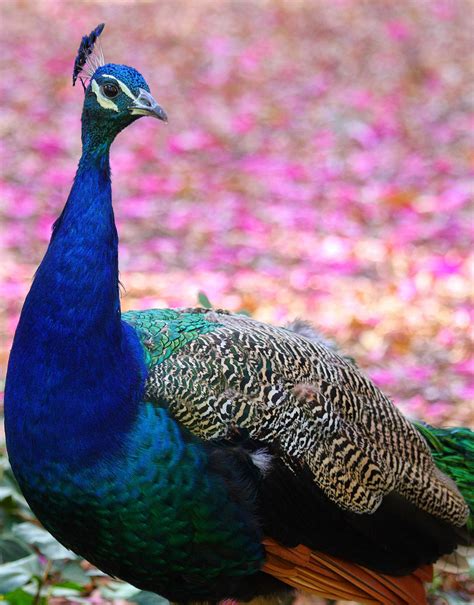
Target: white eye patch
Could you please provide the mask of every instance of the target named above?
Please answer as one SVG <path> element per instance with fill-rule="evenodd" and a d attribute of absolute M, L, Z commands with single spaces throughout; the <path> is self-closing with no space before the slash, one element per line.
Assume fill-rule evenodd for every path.
<path fill-rule="evenodd" d="M 104 109 L 111 109 L 117 112 L 119 112 L 118 106 L 114 102 L 103 95 L 99 86 L 95 80 L 93 79 L 91 83 L 92 90 L 95 94 L 98 102 Z"/>
<path fill-rule="evenodd" d="M 103 95 L 99 86 L 95 80 L 92 80 L 91 87 L 92 85 L 92 90 L 96 95 L 97 100 L 100 105 L 105 109 L 110 109 L 118 112 L 119 110 L 117 105 L 112 100 L 108 98 Z M 109 74 L 102 74 L 107 78 L 111 79 L 115 81 L 119 84 L 121 91 L 131 99 L 135 101 L 136 97 L 124 83 L 115 77 Z"/>
<path fill-rule="evenodd" d="M 119 85 L 121 89 L 127 96 L 133 100 L 137 99 L 136 98 L 136 97 L 124 83 L 115 77 L 111 75 L 107 74 L 104 74 L 104 78 L 105 77 L 115 80 Z"/>

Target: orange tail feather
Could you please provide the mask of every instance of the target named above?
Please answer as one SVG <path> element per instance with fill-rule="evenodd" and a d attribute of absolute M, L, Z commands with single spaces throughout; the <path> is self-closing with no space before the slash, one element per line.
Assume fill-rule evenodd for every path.
<path fill-rule="evenodd" d="M 264 542 L 267 556 L 263 571 L 296 589 L 330 599 L 352 600 L 369 605 L 425 605 L 427 601 L 423 583 L 432 579 L 432 566 L 424 566 L 408 576 L 396 577 L 378 573 L 356 564 L 344 561 L 326 554 L 313 551 L 301 545 L 292 549 L 282 546 L 268 537 Z"/>

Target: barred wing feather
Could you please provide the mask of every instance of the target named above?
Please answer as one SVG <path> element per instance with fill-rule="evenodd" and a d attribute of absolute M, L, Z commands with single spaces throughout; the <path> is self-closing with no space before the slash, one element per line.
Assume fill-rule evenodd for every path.
<path fill-rule="evenodd" d="M 168 407 L 180 423 L 205 440 L 230 438 L 235 431 L 244 431 L 250 437 L 278 451 L 286 465 L 295 471 L 305 465 L 310 469 L 315 482 L 330 499 L 343 509 L 359 513 L 374 513 L 387 493 L 397 492 L 426 512 L 459 526 L 466 522 L 469 510 L 454 483 L 438 470 L 434 464 L 427 444 L 387 397 L 348 360 L 342 356 L 323 340 L 290 329 L 270 326 L 245 316 L 203 309 L 184 309 L 126 313 L 123 318 L 135 327 L 147 351 L 149 376 L 146 387 L 146 399 Z"/>

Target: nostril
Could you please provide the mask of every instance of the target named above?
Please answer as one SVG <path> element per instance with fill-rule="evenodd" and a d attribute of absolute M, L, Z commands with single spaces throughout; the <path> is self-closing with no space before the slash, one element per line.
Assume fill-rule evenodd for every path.
<path fill-rule="evenodd" d="M 144 95 L 140 95 L 140 96 L 138 99 L 138 101 L 142 107 L 151 107 L 152 105 L 149 99 Z"/>

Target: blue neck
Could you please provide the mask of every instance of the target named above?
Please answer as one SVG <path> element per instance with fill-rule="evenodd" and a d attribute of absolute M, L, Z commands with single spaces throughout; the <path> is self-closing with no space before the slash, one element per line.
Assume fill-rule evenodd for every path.
<path fill-rule="evenodd" d="M 112 206 L 109 155 L 108 150 L 100 156 L 84 151 L 80 161 L 75 180 L 64 210 L 55 224 L 50 245 L 36 275 L 33 285 L 25 303 L 25 310 L 31 305 L 35 305 L 34 314 L 35 322 L 38 315 L 47 316 L 52 324 L 50 332 L 57 330 L 61 337 L 72 331 L 76 336 L 101 333 L 115 340 L 120 338 L 120 307 L 118 287 L 118 240 Z"/>
<path fill-rule="evenodd" d="M 84 149 L 73 186 L 65 207 L 54 228 L 52 239 L 25 302 L 15 337 L 9 364 L 5 412 L 10 457 L 21 459 L 24 464 L 33 464 L 41 450 L 41 458 L 83 464 L 120 445 L 121 438 L 134 420 L 144 381 L 144 367 L 137 338 L 121 321 L 118 279 L 118 241 L 112 206 L 109 160 L 109 146 L 90 148 L 85 140 Z"/>

